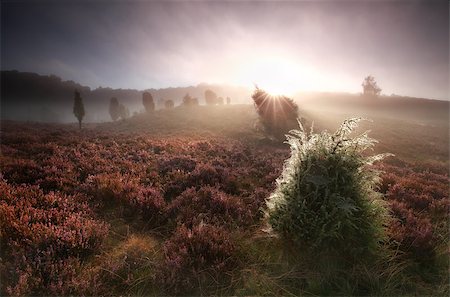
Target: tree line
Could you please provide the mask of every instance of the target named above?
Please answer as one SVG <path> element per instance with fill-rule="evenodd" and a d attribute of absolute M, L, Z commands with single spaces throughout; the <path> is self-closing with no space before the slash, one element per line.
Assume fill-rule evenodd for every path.
<path fill-rule="evenodd" d="M 252 96 L 255 107 L 265 131 L 270 135 L 276 138 L 283 138 L 290 128 L 296 125 L 298 108 L 292 99 L 285 96 L 272 96 L 257 87 Z M 113 122 L 119 119 L 127 119 L 130 115 L 129 109 L 118 101 L 117 97 L 111 97 L 109 107 L 109 113 Z M 363 89 L 362 95 L 366 97 L 377 97 L 381 93 L 381 89 L 371 74 L 364 78 L 362 85 Z M 231 104 L 231 97 L 222 98 L 210 89 L 208 89 L 204 92 L 205 104 L 211 106 L 218 105 Z M 84 106 L 79 92 L 75 89 L 74 105 L 73 112 L 79 123 L 80 130 L 82 121 L 85 114 Z M 142 102 L 146 112 L 149 113 L 155 111 L 155 102 L 150 92 L 144 92 L 142 96 Z M 188 92 L 183 98 L 180 106 L 187 107 L 198 106 L 199 102 L 198 98 L 190 96 Z M 172 109 L 175 105 L 173 100 L 163 100 L 165 109 Z"/>
<path fill-rule="evenodd" d="M 109 113 L 113 121 L 117 121 L 119 119 L 125 119 L 130 117 L 130 112 L 128 108 L 120 102 L 116 97 L 111 97 L 109 105 Z M 78 119 L 79 127 L 81 130 L 82 121 L 85 115 L 85 108 L 79 91 L 75 89 L 74 96 L 74 101 L 73 114 Z M 224 101 L 223 97 L 219 97 L 214 91 L 207 89 L 205 92 L 205 101 L 206 105 L 224 105 Z M 154 111 L 156 106 L 155 101 L 150 92 L 144 92 L 142 96 L 142 103 L 146 113 L 150 113 Z M 188 92 L 183 98 L 180 106 L 185 107 L 199 106 L 199 102 L 198 98 L 194 97 L 193 98 Z M 175 107 L 174 101 L 169 99 L 170 100 L 163 100 L 164 108 L 167 109 L 171 109 Z M 231 98 L 226 96 L 226 104 L 231 104 Z"/>

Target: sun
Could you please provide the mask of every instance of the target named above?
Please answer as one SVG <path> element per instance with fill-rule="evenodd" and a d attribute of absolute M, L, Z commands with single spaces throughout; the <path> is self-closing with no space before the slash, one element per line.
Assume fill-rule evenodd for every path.
<path fill-rule="evenodd" d="M 277 55 L 260 55 L 248 60 L 242 67 L 239 78 L 240 83 L 247 85 L 253 84 L 264 90 L 274 96 L 281 95 L 292 96 L 297 92 L 304 88 L 304 84 L 308 77 L 304 74 L 305 69 L 298 62 L 285 56 Z"/>

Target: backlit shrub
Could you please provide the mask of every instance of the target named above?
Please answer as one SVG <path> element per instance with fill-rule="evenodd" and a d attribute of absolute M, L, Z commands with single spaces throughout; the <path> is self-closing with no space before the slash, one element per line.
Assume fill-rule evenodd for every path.
<path fill-rule="evenodd" d="M 262 89 L 256 88 L 252 95 L 255 107 L 265 131 L 268 135 L 276 138 L 282 141 L 285 137 L 285 134 L 296 127 L 298 112 L 298 106 L 292 99 L 285 96 L 276 96 L 269 94 Z"/>
<path fill-rule="evenodd" d="M 278 233 L 287 240 L 293 242 L 302 249 L 308 249 L 317 253 L 324 251 L 333 251 L 354 257 L 377 247 L 377 243 L 383 237 L 384 208 L 381 204 L 380 194 L 374 190 L 378 180 L 378 173 L 369 167 L 374 161 L 381 159 L 384 155 L 379 155 L 371 157 L 364 157 L 362 153 L 376 142 L 365 134 L 353 138 L 348 136 L 357 125 L 359 119 L 351 119 L 345 121 L 334 134 L 323 132 L 319 134 L 308 134 L 303 129 L 292 131 L 288 137 L 288 141 L 291 147 L 291 157 L 286 161 L 282 175 L 279 179 L 277 188 L 268 200 L 268 220 L 274 231 Z"/>

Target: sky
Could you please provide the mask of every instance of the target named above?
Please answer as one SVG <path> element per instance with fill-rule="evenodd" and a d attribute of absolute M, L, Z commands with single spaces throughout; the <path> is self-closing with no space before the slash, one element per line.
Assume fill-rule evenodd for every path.
<path fill-rule="evenodd" d="M 1 3 L 1 69 L 53 74 L 94 88 L 102 87 L 147 89 L 195 85 L 200 83 L 223 84 L 251 87 L 255 84 L 272 92 L 289 93 L 296 91 L 360 92 L 364 76 L 373 75 L 384 93 L 447 100 L 449 96 L 449 1 L 283 1 L 84 1 L 5 1 Z"/>

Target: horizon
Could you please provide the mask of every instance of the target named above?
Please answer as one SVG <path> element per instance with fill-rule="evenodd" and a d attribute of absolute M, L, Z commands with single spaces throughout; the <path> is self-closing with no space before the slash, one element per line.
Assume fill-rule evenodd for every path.
<path fill-rule="evenodd" d="M 300 92 L 359 93 L 364 76 L 373 75 L 385 95 L 396 94 L 408 97 L 448 100 L 448 3 L 415 1 L 409 2 L 284 2 L 280 3 L 262 2 L 115 2 L 107 4 L 100 2 L 24 2 L 2 1 L 1 70 L 14 70 L 57 76 L 64 80 L 71 80 L 92 89 L 103 87 L 140 90 L 195 86 L 200 84 L 236 86 L 252 89 L 254 83 L 270 92 L 292 95 Z"/>
<path fill-rule="evenodd" d="M 9 70 L 1 70 L 1 72 L 7 72 L 30 73 L 46 77 L 56 76 L 63 82 L 72 82 L 81 86 L 89 88 L 91 92 L 97 90 L 105 89 L 118 90 L 125 90 L 142 92 L 149 91 L 157 92 L 172 89 L 197 88 L 204 87 L 208 87 L 212 88 L 216 87 L 225 88 L 244 89 L 249 92 L 252 92 L 253 88 L 247 86 L 239 85 L 200 82 L 196 84 L 180 86 L 169 86 L 161 88 L 149 88 L 145 89 L 129 88 L 116 88 L 109 86 L 101 86 L 93 87 L 82 84 L 76 81 L 66 79 L 55 74 L 47 74 L 25 71 L 20 71 L 16 69 Z M 336 95 L 344 95 L 359 96 L 363 94 L 361 90 L 356 92 L 342 91 L 332 91 L 310 90 L 299 90 L 287 96 L 296 99 L 300 94 L 311 95 L 323 94 Z M 445 99 L 432 98 L 428 97 L 418 97 L 395 93 L 387 94 L 381 93 L 379 97 L 394 97 L 414 99 L 422 99 L 440 101 L 450 101 Z M 253 104 L 251 99 L 249 96 L 248 101 Z M 240 101 L 238 102 L 241 104 L 245 104 Z M 274 94 L 277 95 L 285 95 L 283 94 Z"/>

